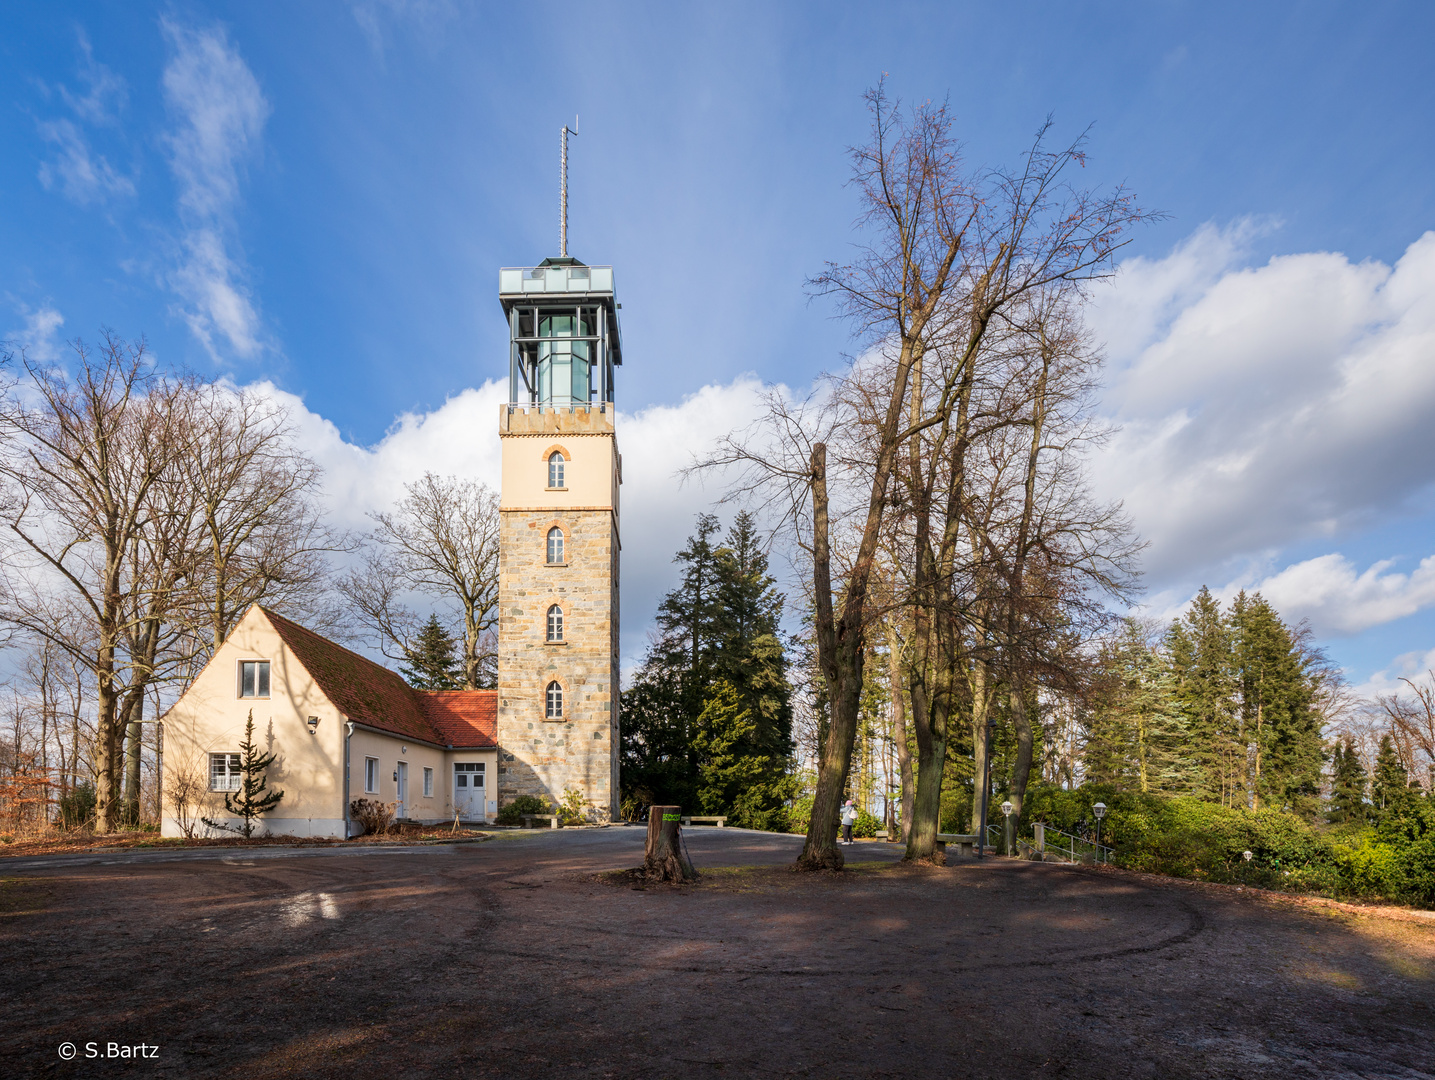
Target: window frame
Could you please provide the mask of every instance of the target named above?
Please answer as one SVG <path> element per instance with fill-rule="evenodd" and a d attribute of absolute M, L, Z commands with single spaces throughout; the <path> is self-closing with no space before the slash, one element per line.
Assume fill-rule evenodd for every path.
<path fill-rule="evenodd" d="M 561 451 L 555 449 L 547 456 L 548 478 L 548 490 L 566 490 L 566 470 L 567 460 Z"/>
<path fill-rule="evenodd" d="M 548 721 L 563 720 L 564 694 L 564 688 L 559 680 L 551 680 L 545 688 L 544 705 L 544 719 Z"/>
<path fill-rule="evenodd" d="M 365 756 L 364 790 L 365 794 L 378 794 L 378 787 L 379 781 L 378 770 L 379 758 Z"/>
<path fill-rule="evenodd" d="M 272 694 L 272 664 L 268 658 L 241 658 L 237 663 L 237 699 L 242 700 L 269 700 Z M 245 694 L 245 669 L 250 666 L 254 666 L 254 694 Z M 259 693 L 261 682 L 265 692 Z"/>
<path fill-rule="evenodd" d="M 549 644 L 560 644 L 565 643 L 565 615 L 560 604 L 554 603 L 548 607 L 545 616 L 545 642 Z"/>
<path fill-rule="evenodd" d="M 434 769 L 431 767 L 423 767 L 423 798 L 432 798 L 434 793 Z"/>
<path fill-rule="evenodd" d="M 555 524 L 550 527 L 546 534 L 546 565 L 553 566 L 559 566 L 566 565 L 566 534 L 562 526 Z"/>
<path fill-rule="evenodd" d="M 208 755 L 209 763 L 208 790 L 212 792 L 238 792 L 242 784 L 241 755 L 237 752 L 212 752 Z M 216 777 L 215 766 L 220 762 L 216 759 L 222 759 L 226 769 L 224 776 L 228 786 L 216 786 L 215 781 Z"/>

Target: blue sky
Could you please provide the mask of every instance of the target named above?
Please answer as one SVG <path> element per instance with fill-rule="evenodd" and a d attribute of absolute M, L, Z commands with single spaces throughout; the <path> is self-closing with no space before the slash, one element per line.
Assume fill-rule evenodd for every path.
<path fill-rule="evenodd" d="M 803 280 L 848 250 L 853 212 L 844 149 L 866 135 L 861 93 L 884 73 L 902 99 L 949 98 L 971 162 L 1010 162 L 1049 112 L 1063 137 L 1090 127 L 1089 183 L 1124 182 L 1168 218 L 1136 235 L 1125 272 L 1092 315 L 1112 346 L 1106 413 L 1124 427 L 1115 449 L 1095 462 L 1100 489 L 1125 499 L 1151 544 L 1148 583 L 1153 611 L 1173 610 L 1203 581 L 1218 589 L 1260 585 L 1313 625 L 1357 682 L 1423 669 L 1435 644 L 1432 504 L 1430 297 L 1435 273 L 1419 240 L 1435 223 L 1435 81 L 1429 77 L 1435 10 L 1424 4 L 960 4 L 459 5 L 433 1 L 337 4 L 9 4 L 1 15 L 0 332 L 41 352 L 104 326 L 147 339 L 166 362 L 246 382 L 267 380 L 297 401 L 342 509 L 380 505 L 424 467 L 489 475 L 496 450 L 490 379 L 503 374 L 505 329 L 495 297 L 497 267 L 530 264 L 557 250 L 557 131 L 573 114 L 571 248 L 580 259 L 616 265 L 628 358 L 619 383 L 628 469 L 624 653 L 636 656 L 672 550 L 711 493 L 673 486 L 671 454 L 751 415 L 752 378 L 801 386 L 841 361 L 846 331 L 804 293 Z"/>

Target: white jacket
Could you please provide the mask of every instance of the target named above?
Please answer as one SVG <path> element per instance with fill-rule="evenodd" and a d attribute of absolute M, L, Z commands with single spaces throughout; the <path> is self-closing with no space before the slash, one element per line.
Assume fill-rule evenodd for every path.
<path fill-rule="evenodd" d="M 841 816 L 841 824 L 846 825 L 855 824 L 858 814 L 858 812 L 855 806 L 844 806 Z"/>

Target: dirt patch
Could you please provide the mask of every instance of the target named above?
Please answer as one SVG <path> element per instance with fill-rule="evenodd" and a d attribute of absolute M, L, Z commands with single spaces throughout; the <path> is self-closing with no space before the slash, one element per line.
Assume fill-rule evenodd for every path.
<path fill-rule="evenodd" d="M 791 873 L 794 845 L 749 834 L 707 839 L 691 851 L 704 874 L 695 885 L 634 890 L 622 870 L 642 859 L 640 830 L 507 836 L 504 843 L 390 850 L 231 852 L 181 861 L 64 867 L 21 879 L 13 917 L 0 917 L 0 1054 L 12 1074 L 30 1076 L 347 1077 L 380 1069 L 392 1077 L 561 1077 L 707 1080 L 725 1077 L 1231 1077 L 1432 1076 L 1435 926 L 1138 875 L 1001 860 L 957 860 L 945 869 L 862 862 L 830 875 Z M 159 1044 L 154 1063 L 60 1062 L 55 1048 L 64 1040 Z"/>

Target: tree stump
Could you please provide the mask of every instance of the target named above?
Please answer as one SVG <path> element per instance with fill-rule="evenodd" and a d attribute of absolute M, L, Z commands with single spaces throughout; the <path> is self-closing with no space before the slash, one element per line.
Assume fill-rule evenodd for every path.
<path fill-rule="evenodd" d="M 645 876 L 650 880 L 672 883 L 683 883 L 697 879 L 697 872 L 684 854 L 681 842 L 681 811 L 679 806 L 651 806 L 649 814 L 644 867 Z"/>

